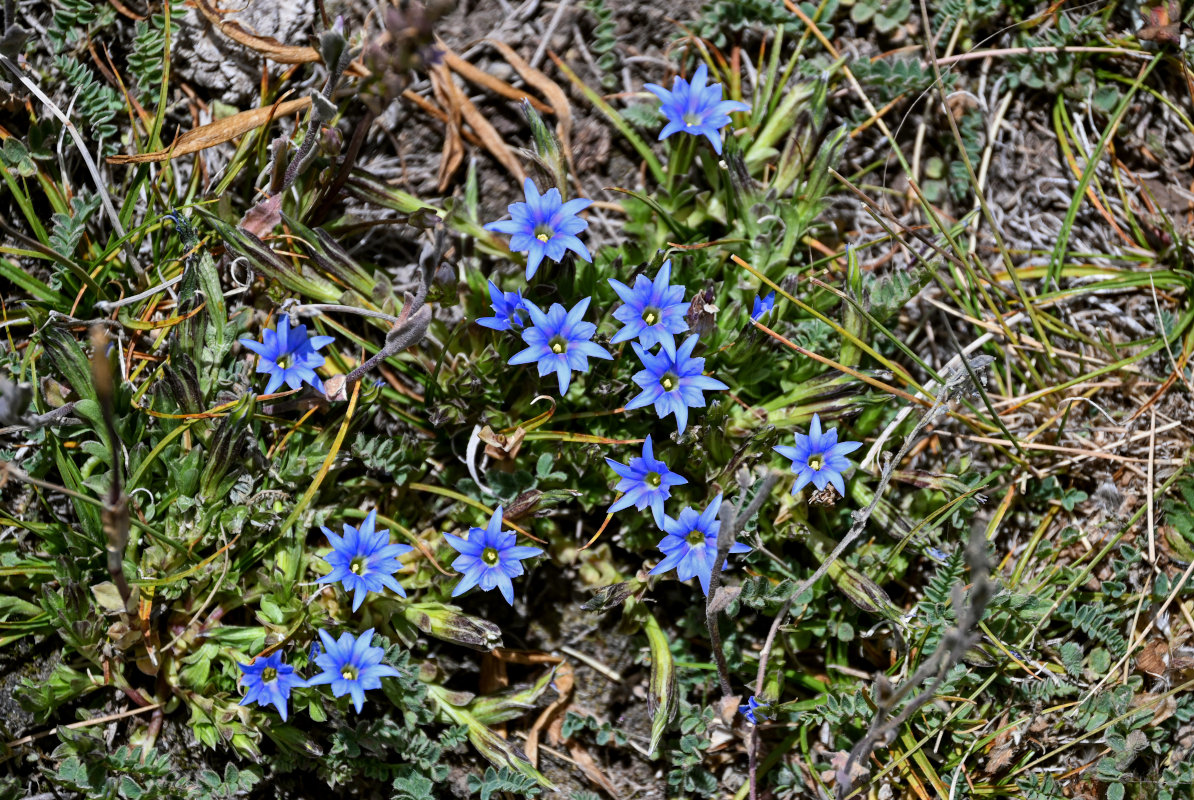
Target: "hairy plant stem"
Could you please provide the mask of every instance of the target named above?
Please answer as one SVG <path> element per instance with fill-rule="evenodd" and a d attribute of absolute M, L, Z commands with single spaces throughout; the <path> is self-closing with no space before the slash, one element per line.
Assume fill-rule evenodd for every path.
<path fill-rule="evenodd" d="M 946 376 L 933 404 L 926 409 L 894 458 L 890 459 L 881 472 L 871 502 L 862 510 L 853 512 L 853 524 L 845 536 L 811 576 L 800 584 L 788 597 L 773 620 L 761 652 L 756 680 L 756 689 L 764 685 L 769 657 L 780 628 L 795 601 L 820 580 L 845 549 L 860 536 L 879 503 L 897 467 L 903 460 L 926 426 L 944 411 L 953 393 L 963 390 L 977 377 L 974 366 L 963 359 L 963 369 L 955 369 Z M 759 738 L 756 734 L 751 737 L 749 775 L 751 800 L 757 800 L 757 750 Z M 980 361 L 979 367 L 987 365 Z"/>
<path fill-rule="evenodd" d="M 769 496 L 780 477 L 779 473 L 770 472 L 755 484 L 760 488 L 740 513 L 736 506 L 727 501 L 722 503 L 717 541 L 717 551 L 711 571 L 708 597 L 706 603 L 706 622 L 715 659 L 723 698 L 730 696 L 733 692 L 730 682 L 727 662 L 720 639 L 717 618 L 726 603 L 718 597 L 722 574 L 732 545 L 746 523 L 757 514 L 763 503 Z"/>

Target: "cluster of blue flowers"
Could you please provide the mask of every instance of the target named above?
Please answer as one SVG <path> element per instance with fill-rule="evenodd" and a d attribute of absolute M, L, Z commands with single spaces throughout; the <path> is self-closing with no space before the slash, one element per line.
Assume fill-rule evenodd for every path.
<path fill-rule="evenodd" d="M 659 420 L 673 415 L 679 434 L 687 428 L 690 409 L 705 407 L 705 391 L 728 390 L 727 384 L 704 374 L 705 358 L 693 357 L 699 335 L 688 333 L 686 287 L 672 284 L 672 262 L 667 260 L 652 279 L 639 273 L 632 287 L 612 278 L 607 279 L 622 303 L 611 314 L 621 325 L 609 343 L 629 344 L 643 367 L 631 377 L 641 391 L 624 406 L 628 410 L 653 405 Z M 708 596 L 717 548 L 720 493 L 702 511 L 685 505 L 674 518 L 664 512 L 673 487 L 689 483 L 655 456 L 652 436 L 646 436 L 641 454 L 625 464 L 606 458 L 618 478 L 618 496 L 608 510 L 648 509 L 664 535 L 657 546 L 664 557 L 649 571 L 652 576 L 674 571 L 680 581 L 696 578 Z M 490 279 L 488 286 L 493 316 L 475 320 L 482 327 L 519 333 L 526 347 L 509 358 L 509 365 L 535 364 L 541 377 L 555 373 L 561 396 L 567 393 L 574 372 L 588 373 L 590 358 L 612 360 L 610 351 L 593 341 L 598 326 L 584 319 L 592 298 L 584 296 L 569 309 L 555 302 L 545 312 L 517 291 L 505 292 Z M 240 666 L 246 692 L 240 704 L 274 705 L 284 721 L 292 689 L 328 684 L 336 698 L 348 696 L 359 714 L 366 691 L 381 687 L 381 678 L 400 674 L 383 662 L 384 648 L 372 646 L 373 628 L 357 636 L 346 632 L 336 639 L 323 629 L 309 659 L 323 671 L 304 680 L 277 650 Z M 510 235 L 510 250 L 526 253 L 526 279 L 531 280 L 545 259 L 559 263 L 569 251 L 589 263 L 593 259 L 579 236 L 589 225 L 577 215 L 592 203 L 587 198 L 564 201 L 558 187 L 541 194 L 529 178 L 523 184 L 525 201 L 509 205 L 510 219 L 486 224 L 485 229 Z M 331 570 L 317 582 L 340 585 L 352 598 L 352 611 L 358 611 L 370 592 L 407 595 L 395 576 L 402 566 L 399 559 L 414 548 L 391 542 L 387 530 L 376 530 L 377 511 L 372 510 L 358 528 L 344 523 L 342 536 L 322 527 L 332 549 L 324 558 Z M 470 528 L 465 538 L 446 533 L 445 540 L 459 554 L 451 565 L 462 575 L 452 592 L 454 598 L 478 586 L 485 593 L 496 589 L 513 605 L 513 579 L 524 573 L 524 560 L 543 554 L 541 548 L 518 545 L 514 534 L 502 531 L 503 507 L 497 507 L 486 526 Z M 274 330 L 264 330 L 262 342 L 241 338 L 241 344 L 258 355 L 257 372 L 269 375 L 266 393 L 307 383 L 320 392 L 324 388 L 316 372 L 326 361 L 317 351 L 333 341 L 332 337 L 313 335 L 282 313 Z M 650 83 L 646 88 L 660 98 L 667 124 L 658 136 L 662 140 L 678 132 L 707 138 L 719 155 L 722 151 L 721 129 L 730 123 L 729 113 L 750 108 L 737 101 L 723 101 L 721 85 L 706 86 L 707 68 L 702 63 L 690 83 L 677 76 L 671 91 Z M 796 434 L 796 446 L 777 446 L 775 450 L 793 461 L 794 495 L 810 483 L 823 492 L 829 484 L 844 495 L 843 472 L 859 442 L 839 441 L 836 429 L 824 433 L 815 414 L 808 435 Z M 755 323 L 774 312 L 775 292 L 755 300 L 750 316 Z M 752 724 L 759 704 L 753 696 L 741 710 Z M 750 547 L 734 541 L 730 554 L 749 553 Z"/>
<path fill-rule="evenodd" d="M 357 713 L 363 709 L 364 691 L 381 688 L 381 678 L 400 675 L 396 669 L 383 663 L 385 649 L 372 645 L 373 628 L 357 636 L 345 631 L 336 640 L 324 629 L 317 632 L 324 647 L 313 646 L 312 660 L 322 671 L 308 679 L 301 678 L 290 665 L 284 664 L 280 651 L 240 666 L 246 693 L 240 704 L 274 704 L 283 720 L 287 720 L 287 701 L 293 688 L 330 684 L 334 697 L 350 696 Z M 369 513 L 358 529 L 345 523 L 343 536 L 339 536 L 325 527 L 320 527 L 334 547 L 324 559 L 333 570 L 318 583 L 340 583 L 345 590 L 353 594 L 353 611 L 358 610 L 369 591 L 379 592 L 386 587 L 405 597 L 405 592 L 392 575 L 401 567 L 398 557 L 412 550 L 409 545 L 391 544 L 386 530 L 375 530 L 376 510 Z"/>
<path fill-rule="evenodd" d="M 365 690 L 381 688 L 381 678 L 400 674 L 382 661 L 385 649 L 371 645 L 373 628 L 357 636 L 344 632 L 335 640 L 324 630 L 317 631 L 323 646 L 313 645 L 311 660 L 323 671 L 305 680 L 276 651 L 239 665 L 246 692 L 240 704 L 274 705 L 284 722 L 288 717 L 288 700 L 294 688 L 329 684 L 335 697 L 349 696 L 358 713 L 363 708 Z M 402 567 L 399 558 L 415 549 L 408 544 L 391 543 L 387 530 L 376 530 L 377 511 L 371 510 L 358 528 L 344 523 L 342 536 L 320 526 L 333 548 L 323 559 L 332 570 L 317 583 L 338 584 L 352 597 L 352 612 L 358 611 L 370 592 L 379 593 L 387 588 L 403 598 L 407 593 L 394 576 Z M 486 528 L 471 527 L 466 539 L 445 533 L 446 542 L 461 554 L 452 564 L 463 576 L 451 594 L 455 597 L 478 585 L 483 592 L 498 588 L 508 603 L 513 603 L 512 578 L 523 574 L 523 560 L 543 553 L 539 548 L 516 545 L 514 535 L 501 532 L 503 509 L 498 506 Z M 261 342 L 241 338 L 240 343 L 258 355 L 257 373 L 269 373 L 266 395 L 284 385 L 297 390 L 304 382 L 322 392 L 323 384 L 314 371 L 323 367 L 326 359 L 316 351 L 334 341 L 331 336 L 308 335 L 305 324 L 292 327 L 287 315 L 281 314 L 274 329 L 265 329 Z M 490 284 L 497 318 L 479 321 L 500 331 L 509 327 L 511 321 L 520 322 L 521 298 L 516 292 L 504 295 Z M 569 331 L 584 331 L 587 324 L 590 337 L 595 326 L 579 321 L 588 303 L 587 299 L 567 314 L 557 305 L 548 313 Z M 588 351 L 583 348 L 570 354 L 573 361 Z M 560 372 L 563 392 L 570 371 Z"/>
<path fill-rule="evenodd" d="M 664 263 L 652 281 L 640 273 L 632 288 L 613 278 L 607 279 L 623 303 L 612 315 L 623 324 L 610 341 L 611 345 L 629 341 L 643 368 L 632 377 L 642 391 L 625 405 L 627 410 L 653 405 L 660 419 L 673 415 L 680 433 L 687 428 L 689 409 L 705 407 L 704 392 L 729 389 L 725 383 L 704 375 L 704 359 L 692 357 L 698 338 L 693 334 L 677 346 L 676 337 L 687 331 L 685 287 L 671 284 L 671 260 Z M 504 292 L 491 279 L 489 289 L 494 316 L 477 319 L 477 324 L 499 331 L 518 329 L 527 347 L 509 359 L 511 365 L 536 363 L 540 377 L 556 373 L 561 396 L 567 393 L 573 372 L 588 372 L 588 358 L 613 359 L 608 350 L 592 341 L 597 326 L 582 320 L 592 298 L 583 298 L 569 310 L 554 303 L 546 314 L 518 292 Z M 534 275 L 545 258 L 559 263 L 569 250 L 591 264 L 592 256 L 577 235 L 589 227 L 577 214 L 592 203 L 585 198 L 564 202 L 558 187 L 541 194 L 532 180 L 524 180 L 525 201 L 509 205 L 510 219 L 486 224 L 484 229 L 510 235 L 509 249 L 527 254 L 526 279 Z M 677 76 L 671 91 L 650 83 L 645 87 L 661 99 L 661 110 L 669 122 L 658 136 L 661 140 L 680 132 L 709 139 L 718 155 L 722 152 L 721 129 L 730 123 L 729 112 L 750 110 L 746 103 L 722 100 L 721 84 L 706 86 L 708 68 L 701 63 L 690 83 Z"/>

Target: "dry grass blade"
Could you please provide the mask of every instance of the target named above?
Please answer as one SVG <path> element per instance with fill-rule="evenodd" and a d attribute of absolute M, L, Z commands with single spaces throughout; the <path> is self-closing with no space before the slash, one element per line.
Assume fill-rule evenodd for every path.
<path fill-rule="evenodd" d="M 178 137 L 168 148 L 148 153 L 112 156 L 107 159 L 108 163 L 119 164 L 159 162 L 194 153 L 232 140 L 252 130 L 267 124 L 276 117 L 284 116 L 304 110 L 310 105 L 311 99 L 307 97 L 245 111 L 194 129 Z"/>
<path fill-rule="evenodd" d="M 456 83 L 445 64 L 432 71 L 432 83 L 438 100 L 449 112 L 452 119 L 456 122 L 454 134 L 449 134 L 456 139 L 453 147 L 460 146 L 459 157 L 453 152 L 452 157 L 455 162 L 447 160 L 449 142 L 445 141 L 445 162 L 441 163 L 439 191 L 443 191 L 463 156 L 463 146 L 460 142 L 460 118 L 470 126 L 480 139 L 484 148 L 521 183 L 526 176 L 521 165 L 501 136 L 465 94 Z"/>
<path fill-rule="evenodd" d="M 437 187 L 440 192 L 444 191 L 463 160 L 464 150 L 461 140 L 462 133 L 461 112 L 459 104 L 456 100 L 457 91 L 450 73 L 445 67 L 439 66 L 430 71 L 429 76 L 433 92 L 445 115 L 445 137 L 437 179 Z"/>
<path fill-rule="evenodd" d="M 287 45 L 271 37 L 264 37 L 253 33 L 235 21 L 224 19 L 223 15 L 207 0 L 196 0 L 196 6 L 202 15 L 218 30 L 230 39 L 278 63 L 290 64 L 323 63 L 318 49 L 308 46 Z M 345 73 L 361 77 L 368 75 L 369 71 L 358 61 L 353 61 L 347 69 Z"/>
<path fill-rule="evenodd" d="M 547 99 L 558 119 L 557 130 L 564 156 L 573 175 L 577 174 L 573 161 L 570 140 L 573 124 L 571 108 L 566 95 L 560 86 L 543 72 L 532 66 L 507 44 L 493 39 L 485 39 L 489 44 L 493 45 L 528 84 L 542 93 Z"/>
<path fill-rule="evenodd" d="M 443 53 L 443 64 L 466 80 L 484 87 L 502 96 L 515 101 L 527 100 L 539 111 L 545 113 L 555 110 L 540 100 L 480 69 L 460 57 L 441 40 L 436 40 Z"/>

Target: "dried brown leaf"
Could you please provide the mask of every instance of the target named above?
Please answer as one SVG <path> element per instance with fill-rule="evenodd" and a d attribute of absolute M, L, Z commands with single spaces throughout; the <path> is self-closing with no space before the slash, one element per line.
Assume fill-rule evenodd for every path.
<path fill-rule="evenodd" d="M 119 164 L 156 162 L 168 160 L 200 151 L 232 140 L 254 129 L 267 124 L 276 117 L 286 116 L 306 109 L 310 104 L 310 97 L 305 97 L 239 113 L 196 128 L 181 135 L 167 148 L 149 153 L 110 156 L 108 163 Z"/>
<path fill-rule="evenodd" d="M 1137 669 L 1153 677 L 1163 677 L 1169 669 L 1169 650 L 1168 643 L 1163 639 L 1158 638 L 1148 642 L 1140 653 L 1136 660 Z"/>
<path fill-rule="evenodd" d="M 539 715 L 528 731 L 525 747 L 525 753 L 532 765 L 537 766 L 540 732 L 546 728 L 553 744 L 558 743 L 562 726 L 563 712 L 571 703 L 574 684 L 573 670 L 570 664 L 565 661 L 560 663 L 556 670 L 552 685 L 557 691 L 558 698 Z"/>
<path fill-rule="evenodd" d="M 605 775 L 589 752 L 578 742 L 570 741 L 568 748 L 571 756 L 575 763 L 588 779 L 614 798 L 619 798 L 620 794 L 609 778 Z"/>
<path fill-rule="evenodd" d="M 243 217 L 240 224 L 241 228 L 259 237 L 263 237 L 281 222 L 281 212 L 282 194 L 277 194 L 267 198 L 249 209 Z"/>

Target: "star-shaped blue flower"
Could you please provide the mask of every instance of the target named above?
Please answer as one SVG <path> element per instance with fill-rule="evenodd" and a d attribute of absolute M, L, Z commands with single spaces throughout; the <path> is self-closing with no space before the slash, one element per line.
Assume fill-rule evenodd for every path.
<path fill-rule="evenodd" d="M 532 278 L 545 257 L 557 262 L 563 260 L 566 250 L 571 250 L 584 260 L 591 263 L 592 259 L 585 246 L 576 235 L 588 227 L 588 223 L 576 214 L 591 205 L 592 200 L 579 198 L 564 202 L 558 189 L 553 187 L 541 196 L 532 180 L 528 177 L 524 182 L 525 202 L 517 202 L 509 205 L 510 220 L 492 222 L 483 226 L 487 230 L 511 235 L 510 248 L 513 252 L 527 252 L 526 279 Z"/>
<path fill-rule="evenodd" d="M 515 534 L 503 532 L 501 528 L 503 508 L 499 505 L 485 528 L 471 527 L 466 538 L 444 533 L 447 543 L 461 554 L 452 562 L 452 567 L 464 575 L 452 592 L 453 597 L 458 596 L 479 584 L 482 591 L 489 591 L 497 587 L 509 604 L 513 604 L 512 578 L 524 574 L 521 560 L 542 554 L 543 550 L 536 547 L 516 545 Z"/>
<path fill-rule="evenodd" d="M 706 597 L 709 592 L 712 569 L 717 553 L 717 539 L 719 528 L 717 517 L 723 497 L 719 494 L 704 511 L 699 513 L 690 507 L 684 507 L 676 519 L 665 515 L 662 527 L 666 534 L 657 546 L 666 556 L 648 574 L 658 575 L 675 569 L 679 580 L 684 581 L 697 576 Z M 734 554 L 749 552 L 752 548 L 736 542 L 731 545 L 729 553 Z"/>
<path fill-rule="evenodd" d="M 374 630 L 370 628 L 356 638 L 346 631 L 336 641 L 323 628 L 318 631 L 325 652 L 316 656 L 315 663 L 324 671 L 306 681 L 308 686 L 330 684 L 334 697 L 349 695 L 356 710 L 360 714 L 364 701 L 364 691 L 381 687 L 381 678 L 400 676 L 398 670 L 381 662 L 385 654 L 385 649 L 371 645 Z"/>
<path fill-rule="evenodd" d="M 665 463 L 654 457 L 652 440 L 649 434 L 644 443 L 642 456 L 631 458 L 628 465 L 606 458 L 607 463 L 621 478 L 615 489 L 625 493 L 609 507 L 609 514 L 633 505 L 640 511 L 650 505 L 656 524 L 662 528 L 664 521 L 664 500 L 670 496 L 672 486 L 687 484 L 687 480 L 671 471 Z"/>
<path fill-rule="evenodd" d="M 792 491 L 793 496 L 811 482 L 817 490 L 824 490 L 831 482 L 841 496 L 846 495 L 842 473 L 851 465 L 847 455 L 862 446 L 862 442 L 848 441 L 839 442 L 837 428 L 823 433 L 819 416 L 814 414 L 808 435 L 796 433 L 796 446 L 777 446 L 773 449 L 792 461 L 791 469 L 797 476 Z"/>
<path fill-rule="evenodd" d="M 523 302 L 533 324 L 520 333 L 528 348 L 511 357 L 508 364 L 515 365 L 537 362 L 539 375 L 544 376 L 556 371 L 561 396 L 567 393 L 573 371 L 588 372 L 588 357 L 607 359 L 613 359 L 606 349 L 590 341 L 596 331 L 596 324 L 583 321 L 583 317 L 591 301 L 587 296 L 567 312 L 559 303 L 553 303 L 546 315 L 530 301 Z"/>
<path fill-rule="evenodd" d="M 675 78 L 672 91 L 652 83 L 645 84 L 645 88 L 657 96 L 662 102 L 661 110 L 668 121 L 657 139 L 662 140 L 678 132 L 706 136 L 717 154 L 722 154 L 722 143 L 720 129 L 731 123 L 729 112 L 750 110 L 750 106 L 742 102 L 722 100 L 722 84 L 705 85 L 707 80 L 707 67 L 703 62 L 694 73 L 691 84 L 679 76 Z"/>
<path fill-rule="evenodd" d="M 689 329 L 685 317 L 689 305 L 684 300 L 684 286 L 670 286 L 671 260 L 666 260 L 652 283 L 642 273 L 636 277 L 633 289 L 614 279 L 607 279 L 624 304 L 613 313 L 614 318 L 625 324 L 610 341 L 617 343 L 637 338 L 645 348 L 649 349 L 658 343 L 671 355 L 675 355 L 675 335 Z"/>
<path fill-rule="evenodd" d="M 762 298 L 755 296 L 752 311 L 750 316 L 751 320 L 756 322 L 760 320 L 765 316 L 771 313 L 774 308 L 776 293 L 772 291 Z"/>
<path fill-rule="evenodd" d="M 413 547 L 403 544 L 391 544 L 387 529 L 375 531 L 376 509 L 369 512 L 359 529 L 345 523 L 342 537 L 321 526 L 334 550 L 323 558 L 333 569 L 329 574 L 319 579 L 319 583 L 341 583 L 345 591 L 354 594 L 352 610 L 357 611 L 370 591 L 381 592 L 384 586 L 405 598 L 406 592 L 393 576 L 401 567 L 398 557 L 412 551 Z"/>
<path fill-rule="evenodd" d="M 524 323 L 522 318 L 525 313 L 523 305 L 524 301 L 519 291 L 511 292 L 503 292 L 490 280 L 488 286 L 494 317 L 477 318 L 476 323 L 481 326 L 500 331 L 508 330 L 513 326 L 521 327 Z"/>
<path fill-rule="evenodd" d="M 761 708 L 767 708 L 767 704 L 760 704 L 757 700 L 755 695 L 751 695 L 748 700 L 748 703 L 740 706 L 739 711 L 751 725 L 757 725 L 756 711 Z"/>
<path fill-rule="evenodd" d="M 287 702 L 292 688 L 307 686 L 306 682 L 296 674 L 293 667 L 283 663 L 281 651 L 276 651 L 267 657 L 259 658 L 248 664 L 238 664 L 242 672 L 242 683 L 246 688 L 246 693 L 239 704 L 246 705 L 253 703 L 260 705 L 273 704 L 284 722 L 288 719 Z"/>
<path fill-rule="evenodd" d="M 291 389 L 298 389 L 304 381 L 319 391 L 323 390 L 322 382 L 314 371 L 324 365 L 326 359 L 317 350 L 333 342 L 334 337 L 317 335 L 308 337 L 305 324 L 291 329 L 288 315 L 282 314 L 278 317 L 275 330 L 264 329 L 262 342 L 244 338 L 239 340 L 241 344 L 258 355 L 256 373 L 269 373 L 270 377 L 264 393 L 272 394 L 284 383 Z"/>
<path fill-rule="evenodd" d="M 661 420 L 669 414 L 674 414 L 679 432 L 683 432 L 688 423 L 688 409 L 704 407 L 706 403 L 702 392 L 710 390 L 725 390 L 729 387 L 721 381 L 702 375 L 705 359 L 690 357 L 698 339 L 697 335 L 691 335 L 676 350 L 674 357 L 664 350 L 657 354 L 652 354 L 636 341 L 631 345 L 645 368 L 631 378 L 643 391 L 626 404 L 625 409 L 630 410 L 654 403 L 657 414 Z"/>

